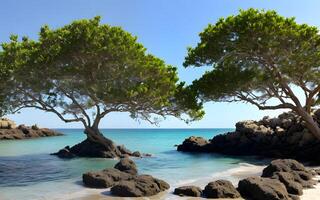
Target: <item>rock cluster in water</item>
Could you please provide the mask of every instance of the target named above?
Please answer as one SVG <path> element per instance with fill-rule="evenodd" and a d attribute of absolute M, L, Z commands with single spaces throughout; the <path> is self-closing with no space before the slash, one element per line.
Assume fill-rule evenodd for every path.
<path fill-rule="evenodd" d="M 239 181 L 237 190 L 229 181 L 223 180 L 219 180 L 211 182 L 202 190 L 198 187 L 194 186 L 183 186 L 175 189 L 174 194 L 182 196 L 187 196 L 211 198 L 241 198 L 255 200 L 295 200 L 300 199 L 299 196 L 303 194 L 303 188 L 312 188 L 317 182 L 313 180 L 314 176 L 319 174 L 314 170 L 305 168 L 303 164 L 291 159 L 279 159 L 273 161 L 264 169 L 261 177 L 257 176 L 249 177 Z"/>
<path fill-rule="evenodd" d="M 58 136 L 62 135 L 62 134 L 53 130 L 45 128 L 40 128 L 35 125 L 34 125 L 30 127 L 23 125 L 16 126 L 15 122 L 12 121 L 8 119 L 2 118 L 0 120 L 0 140 L 6 140 L 23 139 L 53 136 Z"/>
<path fill-rule="evenodd" d="M 138 175 L 138 171 L 136 166 L 134 162 L 128 158 L 124 158 L 111 169 L 106 169 L 101 171 L 95 172 L 88 172 L 83 174 L 83 182 L 85 186 L 93 188 L 111 188 L 111 194 L 116 196 L 127 197 L 135 197 L 152 196 L 157 194 L 170 188 L 169 184 L 162 180 L 153 177 L 149 175 Z"/>
<path fill-rule="evenodd" d="M 112 150 L 108 149 L 104 146 L 98 143 L 92 142 L 90 140 L 86 139 L 80 143 L 75 145 L 71 147 L 67 146 L 55 153 L 50 154 L 55 155 L 61 158 L 68 158 L 66 159 L 77 157 L 77 156 L 82 157 L 89 157 L 110 158 L 116 158 L 121 157 L 119 158 L 132 157 L 149 157 L 153 155 L 149 154 L 143 154 L 138 151 L 133 152 L 128 149 L 124 147 L 124 145 L 115 146 Z"/>
<path fill-rule="evenodd" d="M 264 117 L 261 121 L 254 121 L 252 120 L 237 122 L 235 131 L 216 136 L 208 141 L 200 137 L 191 137 L 186 139 L 182 144 L 178 146 L 177 150 L 187 152 L 212 152 L 230 155 L 257 155 L 274 158 L 290 158 L 302 161 L 312 162 L 315 164 L 320 164 L 320 141 L 315 138 L 305 127 L 304 123 L 301 118 L 292 112 L 288 112 L 282 114 L 275 118 Z M 320 110 L 317 110 L 313 115 L 314 119 L 320 123 Z"/>

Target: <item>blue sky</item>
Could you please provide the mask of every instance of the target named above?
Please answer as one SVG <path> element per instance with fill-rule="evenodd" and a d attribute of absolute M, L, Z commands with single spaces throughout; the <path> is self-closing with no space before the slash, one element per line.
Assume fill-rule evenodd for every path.
<path fill-rule="evenodd" d="M 59 0 L 52 1 L 46 0 L 30 0 L 26 1 L 10 0 L 0 0 L 0 42 L 8 41 L 10 34 L 26 35 L 36 40 L 41 25 L 48 24 L 51 28 L 63 26 L 77 19 L 90 18 L 98 15 L 102 16 L 102 22 L 116 26 L 120 26 L 138 37 L 139 42 L 143 43 L 149 52 L 163 59 L 169 64 L 175 65 L 178 69 L 181 80 L 189 82 L 200 76 L 207 69 L 195 68 L 183 68 L 182 64 L 185 56 L 187 46 L 195 46 L 199 40 L 198 35 L 209 23 L 215 23 L 218 18 L 236 14 L 239 9 L 255 8 L 276 10 L 281 15 L 290 17 L 294 16 L 299 23 L 306 23 L 320 27 L 320 1 L 314 0 L 227 0 L 159 0 L 155 1 L 145 0 Z M 265 115 L 275 116 L 281 111 L 259 111 L 253 106 L 241 103 L 207 103 L 205 107 L 207 115 L 200 121 L 187 125 L 183 122 L 173 118 L 168 118 L 160 123 L 160 128 L 211 128 L 234 127 L 235 122 L 246 119 L 258 119 Z M 81 124 L 66 124 L 59 120 L 55 115 L 29 109 L 10 117 L 18 123 L 31 124 L 36 123 L 43 127 L 58 128 L 56 127 L 71 128 L 81 127 Z M 154 126 L 142 121 L 139 122 L 131 119 L 126 113 L 112 113 L 102 121 L 100 128 L 153 128 Z"/>

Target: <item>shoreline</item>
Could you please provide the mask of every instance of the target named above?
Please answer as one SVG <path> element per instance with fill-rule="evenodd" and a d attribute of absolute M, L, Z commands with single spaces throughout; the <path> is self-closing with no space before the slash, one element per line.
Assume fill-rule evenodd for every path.
<path fill-rule="evenodd" d="M 130 199 L 141 200 L 172 200 L 176 199 L 187 200 L 204 200 L 207 198 L 191 197 L 180 197 L 173 194 L 174 188 L 181 186 L 194 185 L 199 187 L 204 188 L 206 184 L 213 180 L 224 179 L 231 181 L 236 187 L 239 180 L 251 176 L 260 176 L 265 165 L 254 165 L 246 163 L 239 163 L 239 166 L 221 172 L 217 172 L 212 174 L 207 177 L 203 178 L 203 177 L 196 180 L 181 180 L 181 183 L 176 184 L 171 186 L 171 187 L 168 191 L 162 192 L 157 195 L 149 197 L 139 197 L 135 198 L 123 197 L 115 197 L 110 194 L 110 189 L 95 189 L 87 188 L 83 187 L 81 191 L 63 195 L 58 198 L 54 198 L 54 200 L 88 200 L 86 199 L 95 200 L 126 200 Z M 314 187 L 316 188 L 306 189 L 303 190 L 303 195 L 299 197 L 302 200 L 318 200 L 320 195 L 320 182 Z M 320 176 L 316 176 L 314 180 L 320 181 Z M 243 200 L 241 198 L 234 200 Z"/>
<path fill-rule="evenodd" d="M 126 200 L 130 199 L 141 200 L 148 200 L 146 199 L 155 200 L 172 200 L 176 199 L 187 200 L 205 199 L 207 198 L 191 197 L 180 197 L 172 193 L 176 187 L 188 185 L 194 185 L 203 188 L 211 181 L 221 179 L 225 179 L 231 181 L 235 185 L 237 185 L 239 180 L 246 177 L 250 176 L 261 175 L 263 169 L 267 165 L 254 165 L 246 163 L 240 163 L 235 167 L 221 172 L 217 172 L 205 177 L 198 178 L 197 180 L 189 180 L 191 179 L 182 180 L 178 183 L 171 186 L 169 190 L 150 197 L 141 197 L 135 198 L 123 197 L 119 197 L 111 196 L 110 192 L 110 188 L 108 189 L 98 189 L 84 188 L 80 191 L 64 195 L 53 199 L 56 200 L 88 200 L 86 199 L 95 200 Z"/>

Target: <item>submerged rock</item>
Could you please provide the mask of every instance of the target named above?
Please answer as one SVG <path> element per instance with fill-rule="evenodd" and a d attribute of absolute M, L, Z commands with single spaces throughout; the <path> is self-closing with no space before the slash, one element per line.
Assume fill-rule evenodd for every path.
<path fill-rule="evenodd" d="M 230 181 L 224 180 L 219 180 L 212 182 L 208 183 L 208 184 L 203 191 L 203 193 L 206 197 L 211 198 L 239 198 L 240 196 L 239 192 L 237 191 Z"/>
<path fill-rule="evenodd" d="M 291 200 L 285 186 L 279 180 L 267 178 L 255 177 L 250 177 L 239 181 L 238 188 L 239 191 L 244 198 L 246 198 L 254 200 Z"/>
<path fill-rule="evenodd" d="M 181 196 L 185 196 L 200 197 L 202 193 L 202 189 L 198 187 L 194 186 L 183 186 L 181 187 L 175 188 L 174 193 L 175 194 Z"/>

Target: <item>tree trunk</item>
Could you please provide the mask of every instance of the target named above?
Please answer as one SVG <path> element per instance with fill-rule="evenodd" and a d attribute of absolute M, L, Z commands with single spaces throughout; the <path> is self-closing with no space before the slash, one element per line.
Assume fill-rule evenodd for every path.
<path fill-rule="evenodd" d="M 308 129 L 316 138 L 320 140 L 320 129 L 319 125 L 313 118 L 309 112 L 303 108 L 297 108 L 296 112 L 300 115 L 305 122 Z"/>

